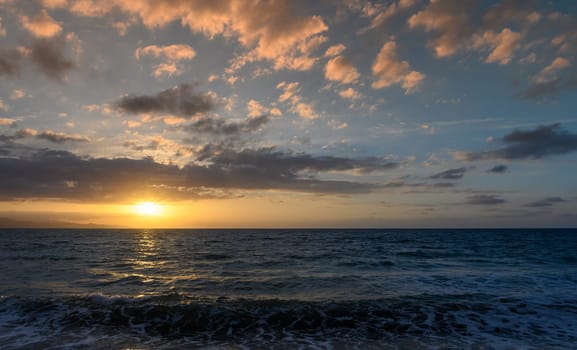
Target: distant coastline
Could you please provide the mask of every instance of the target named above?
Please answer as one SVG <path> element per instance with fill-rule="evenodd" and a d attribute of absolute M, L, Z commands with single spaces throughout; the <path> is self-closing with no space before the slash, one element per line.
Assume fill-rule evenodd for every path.
<path fill-rule="evenodd" d="M 46 221 L 39 221 L 21 220 L 8 218 L 4 217 L 0 217 L 0 229 L 20 229 L 25 228 L 44 229 L 48 229 L 52 228 L 56 229 L 73 229 L 77 228 L 88 229 L 100 229 L 105 228 L 109 229 L 116 228 L 123 228 L 123 227 L 104 225 L 91 223 L 83 224 L 76 223 L 63 221 L 54 221 L 50 220 Z"/>

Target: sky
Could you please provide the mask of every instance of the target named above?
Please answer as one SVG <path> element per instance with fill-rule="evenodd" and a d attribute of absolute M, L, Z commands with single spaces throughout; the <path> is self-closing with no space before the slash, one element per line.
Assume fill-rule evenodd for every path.
<path fill-rule="evenodd" d="M 0 217 L 5 220 L 44 221 L 129 227 L 512 227 L 577 226 L 577 170 L 577 3 L 570 0 L 548 1 L 399 0 L 395 1 L 335 0 L 0 0 Z"/>

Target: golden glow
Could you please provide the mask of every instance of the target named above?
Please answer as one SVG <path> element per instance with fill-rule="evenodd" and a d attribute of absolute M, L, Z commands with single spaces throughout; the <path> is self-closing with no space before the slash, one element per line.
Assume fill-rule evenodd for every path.
<path fill-rule="evenodd" d="M 161 206 L 156 203 L 152 202 L 141 202 L 136 204 L 135 203 L 134 209 L 136 213 L 142 216 L 157 216 L 162 214 L 162 210 Z"/>
<path fill-rule="evenodd" d="M 224 228 L 321 227 L 348 226 L 346 227 L 395 225 L 402 227 L 414 225 L 416 219 L 406 208 L 379 204 L 382 200 L 377 194 L 364 196 L 353 205 L 347 202 L 347 197 L 317 196 L 301 193 L 289 193 L 267 191 L 265 196 L 243 196 L 226 199 L 213 199 L 172 201 L 165 199 L 157 201 L 150 197 L 130 198 L 118 203 L 85 203 L 58 201 L 0 201 L 0 227 L 4 217 L 27 224 L 34 223 L 40 227 L 69 227 L 102 228 L 143 228 L 150 229 L 163 228 Z M 405 200 L 409 194 L 399 194 L 391 193 L 390 200 Z"/>

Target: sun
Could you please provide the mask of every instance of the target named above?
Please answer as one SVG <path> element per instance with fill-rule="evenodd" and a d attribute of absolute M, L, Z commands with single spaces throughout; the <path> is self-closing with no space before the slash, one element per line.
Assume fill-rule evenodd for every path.
<path fill-rule="evenodd" d="M 142 216 L 157 216 L 161 214 L 162 212 L 162 208 L 159 204 L 152 202 L 141 202 L 134 205 L 134 209 L 136 213 Z"/>

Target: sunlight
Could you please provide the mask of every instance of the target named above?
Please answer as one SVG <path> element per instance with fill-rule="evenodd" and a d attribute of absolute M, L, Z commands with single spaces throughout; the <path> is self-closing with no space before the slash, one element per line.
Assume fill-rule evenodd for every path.
<path fill-rule="evenodd" d="M 162 214 L 162 207 L 156 203 L 152 202 L 142 202 L 135 204 L 134 209 L 137 214 L 143 216 L 157 216 Z"/>

